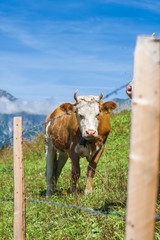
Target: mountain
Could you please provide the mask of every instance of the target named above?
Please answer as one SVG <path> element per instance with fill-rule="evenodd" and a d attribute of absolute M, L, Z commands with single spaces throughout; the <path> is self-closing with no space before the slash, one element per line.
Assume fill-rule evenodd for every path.
<path fill-rule="evenodd" d="M 29 140 L 36 136 L 37 134 L 38 133 L 44 131 L 44 124 L 46 116 L 45 115 L 31 114 L 30 114 L 23 112 L 19 113 L 11 114 L 0 114 L 0 147 L 4 145 L 8 145 L 13 142 L 13 118 L 16 116 L 20 116 L 22 117 L 23 129 L 23 136 L 24 138 Z"/>
<path fill-rule="evenodd" d="M 7 92 L 1 89 L 0 90 L 0 98 L 4 97 L 5 98 L 6 98 L 11 101 L 14 101 L 18 99 L 14 97 L 14 96 Z"/>
<path fill-rule="evenodd" d="M 125 99 L 116 98 L 112 100 L 116 102 L 118 106 L 114 111 L 115 112 L 119 112 L 125 109 L 130 110 L 131 110 L 131 100 L 129 98 Z"/>
<path fill-rule="evenodd" d="M 23 127 L 24 133 L 23 134 L 24 138 L 29 139 L 33 138 L 38 132 L 42 132 L 44 129 L 44 124 L 46 116 L 45 115 L 35 114 L 30 114 L 26 112 L 17 112 L 19 113 L 9 114 L 0 113 L 0 147 L 2 147 L 4 145 L 9 145 L 13 140 L 13 118 L 16 116 L 20 116 L 22 117 Z M 12 102 L 17 100 L 17 98 L 5 91 L 0 89 L 0 98 L 5 98 Z"/>

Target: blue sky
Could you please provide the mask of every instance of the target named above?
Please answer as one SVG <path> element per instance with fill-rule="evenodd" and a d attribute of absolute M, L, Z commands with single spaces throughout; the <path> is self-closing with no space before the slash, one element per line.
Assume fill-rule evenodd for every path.
<path fill-rule="evenodd" d="M 132 80 L 133 66 L 133 57 L 137 36 L 142 35 L 150 35 L 155 32 L 156 36 L 160 36 L 160 0 L 151 1 L 145 0 L 140 1 L 134 0 L 127 1 L 127 0 L 58 0 L 43 0 L 39 1 L 35 0 L 0 0 L 0 88 L 9 92 L 18 98 L 24 101 L 42 102 L 51 100 L 54 105 L 65 101 L 69 101 L 73 102 L 73 92 L 78 89 L 78 95 L 98 95 L 102 92 L 105 95 Z M 121 90 L 117 95 L 113 95 L 113 97 L 126 98 L 125 90 Z"/>

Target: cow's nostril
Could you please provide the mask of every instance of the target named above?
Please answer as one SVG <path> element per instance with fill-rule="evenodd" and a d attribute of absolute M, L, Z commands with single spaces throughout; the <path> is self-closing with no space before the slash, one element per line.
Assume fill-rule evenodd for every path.
<path fill-rule="evenodd" d="M 94 130 L 87 130 L 86 133 L 86 135 L 91 136 L 96 134 L 96 131 Z"/>

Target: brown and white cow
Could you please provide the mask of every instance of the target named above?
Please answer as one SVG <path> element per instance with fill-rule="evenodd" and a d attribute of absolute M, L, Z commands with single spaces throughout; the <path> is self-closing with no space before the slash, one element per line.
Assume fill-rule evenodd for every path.
<path fill-rule="evenodd" d="M 78 98 L 75 92 L 74 97 L 76 104 L 66 103 L 62 104 L 57 108 L 46 118 L 45 141 L 46 167 L 46 172 L 47 188 L 46 195 L 50 196 L 54 193 L 58 179 L 65 164 L 68 158 L 70 157 L 72 164 L 72 180 L 71 191 L 74 192 L 76 191 L 76 185 L 80 175 L 80 166 L 79 162 L 81 157 L 85 157 L 89 163 L 87 171 L 87 178 L 85 190 L 85 193 L 92 193 L 92 180 L 94 176 L 96 167 L 99 159 L 104 150 L 106 140 L 110 131 L 110 112 L 117 107 L 116 103 L 111 101 L 105 102 L 102 101 L 102 94 L 99 96 L 79 96 Z"/>

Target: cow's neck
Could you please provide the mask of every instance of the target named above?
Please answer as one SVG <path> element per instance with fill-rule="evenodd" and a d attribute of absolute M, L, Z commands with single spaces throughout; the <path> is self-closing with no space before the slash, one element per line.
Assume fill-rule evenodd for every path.
<path fill-rule="evenodd" d="M 95 142 L 95 140 L 86 140 L 85 138 L 81 137 L 80 140 L 79 144 L 85 147 L 86 147 L 87 144 L 91 144 Z"/>

